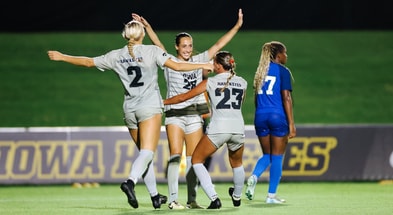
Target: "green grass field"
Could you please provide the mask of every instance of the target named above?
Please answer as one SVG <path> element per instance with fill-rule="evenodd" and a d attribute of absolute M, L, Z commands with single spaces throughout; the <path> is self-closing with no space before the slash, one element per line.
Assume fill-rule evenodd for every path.
<path fill-rule="evenodd" d="M 296 183 L 282 182 L 279 188 L 279 194 L 288 201 L 281 205 L 268 205 L 264 203 L 267 187 L 265 182 L 257 185 L 255 199 L 251 201 L 246 199 L 243 194 L 242 205 L 238 208 L 234 208 L 227 191 L 230 184 L 222 183 L 216 184 L 216 188 L 223 205 L 218 213 L 225 214 L 260 214 L 295 215 L 316 214 L 320 215 L 343 214 L 349 215 L 370 214 L 392 214 L 393 206 L 391 202 L 393 198 L 393 184 L 384 185 L 374 182 L 350 183 L 325 183 L 321 182 L 307 183 Z M 8 215 L 23 215 L 27 214 L 36 215 L 45 215 L 50 214 L 63 215 L 116 214 L 197 214 L 203 213 L 216 214 L 218 210 L 171 210 L 167 208 L 167 204 L 161 206 L 161 209 L 154 210 L 151 204 L 151 200 L 143 183 L 139 183 L 136 187 L 136 193 L 139 203 L 139 209 L 134 209 L 129 206 L 125 196 L 121 191 L 118 185 L 102 185 L 98 188 L 73 188 L 69 185 L 52 186 L 0 186 L 0 202 L 1 214 Z M 198 191 L 198 202 L 203 206 L 208 206 L 210 201 L 200 187 Z M 186 188 L 184 183 L 179 185 L 179 201 L 185 204 L 186 198 Z M 162 193 L 166 193 L 167 185 L 159 184 L 157 189 Z"/>
<path fill-rule="evenodd" d="M 237 65 L 236 72 L 249 82 L 248 94 L 243 113 L 247 124 L 252 124 L 254 115 L 252 83 L 255 70 L 258 64 L 261 47 L 264 42 L 278 40 L 286 44 L 288 51 L 288 65 L 294 76 L 295 121 L 299 124 L 312 123 L 332 124 L 355 123 L 393 123 L 393 75 L 391 64 L 393 57 L 393 31 L 278 31 L 240 31 L 224 49 L 234 53 Z M 126 43 L 121 37 L 120 32 L 58 33 L 26 33 L 20 34 L 0 33 L 0 67 L 1 71 L 0 88 L 0 127 L 61 126 L 100 126 L 123 125 L 122 110 L 123 90 L 116 76 L 111 71 L 103 73 L 96 69 L 78 67 L 61 62 L 53 62 L 48 59 L 46 51 L 52 49 L 75 55 L 96 56 L 113 49 L 122 47 Z M 194 38 L 194 51 L 199 52 L 210 47 L 224 32 L 191 32 Z M 173 43 L 175 32 L 157 32 L 170 53 L 174 53 Z M 161 72 L 160 81 L 163 96 L 165 94 L 165 81 Z M 147 37 L 144 43 L 151 43 Z"/>

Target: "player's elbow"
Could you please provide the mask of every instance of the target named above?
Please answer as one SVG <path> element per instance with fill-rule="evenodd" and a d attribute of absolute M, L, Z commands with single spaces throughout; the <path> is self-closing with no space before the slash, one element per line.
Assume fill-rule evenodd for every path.
<path fill-rule="evenodd" d="M 89 59 L 87 59 L 85 63 L 85 66 L 88 67 L 95 67 L 94 61 Z"/>

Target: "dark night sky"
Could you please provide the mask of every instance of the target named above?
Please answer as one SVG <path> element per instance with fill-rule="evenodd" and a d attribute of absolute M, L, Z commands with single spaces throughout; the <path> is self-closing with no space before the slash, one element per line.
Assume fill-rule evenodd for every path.
<path fill-rule="evenodd" d="M 97 0 L 93 1 L 67 0 L 42 3 L 37 1 L 21 2 L 15 1 L 4 3 L 0 9 L 0 16 L 2 24 L 1 31 L 94 31 L 98 30 L 109 31 L 121 29 L 124 23 L 129 22 L 131 12 L 136 12 L 147 18 L 157 30 L 176 30 L 180 28 L 191 28 L 201 30 L 217 30 L 228 29 L 237 20 L 237 9 L 242 7 L 245 21 L 242 29 L 247 30 L 343 30 L 350 29 L 381 30 L 392 29 L 393 17 L 387 0 L 362 1 L 348 0 L 313 1 L 309 0 L 292 0 L 272 1 L 250 0 L 204 0 L 192 1 L 170 0 L 163 1 L 155 0 L 126 0 L 111 1 Z"/>

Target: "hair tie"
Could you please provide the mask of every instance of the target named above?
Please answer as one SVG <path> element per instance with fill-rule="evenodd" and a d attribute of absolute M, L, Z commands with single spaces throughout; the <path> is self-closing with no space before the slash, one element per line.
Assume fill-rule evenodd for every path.
<path fill-rule="evenodd" d="M 235 63 L 235 61 L 232 57 L 230 60 L 229 58 L 229 62 L 231 65 Z"/>

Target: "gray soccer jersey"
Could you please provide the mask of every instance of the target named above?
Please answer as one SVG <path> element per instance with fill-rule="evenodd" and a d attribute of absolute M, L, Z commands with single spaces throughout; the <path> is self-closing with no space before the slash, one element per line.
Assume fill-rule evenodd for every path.
<path fill-rule="evenodd" d="M 133 46 L 133 51 L 135 55 L 135 60 L 130 56 L 127 45 L 123 48 L 111 51 L 104 55 L 100 56 L 94 58 L 94 62 L 97 68 L 102 71 L 107 70 L 111 70 L 115 71 L 122 83 L 125 90 L 124 103 L 123 108 L 125 112 L 132 112 L 138 109 L 149 107 L 158 107 L 163 108 L 162 99 L 158 83 L 158 67 L 163 67 L 164 64 L 169 57 L 169 55 L 159 47 L 152 45 L 138 45 Z"/>
<path fill-rule="evenodd" d="M 190 90 L 200 83 L 203 79 L 203 70 L 201 69 L 190 71 L 185 72 L 181 72 L 175 71 L 169 68 L 165 67 L 165 75 L 167 86 L 167 98 L 169 98 L 188 91 Z M 172 109 L 181 109 L 194 104 L 206 103 L 206 100 L 203 94 L 202 94 L 181 103 L 169 105 L 165 105 L 165 111 Z M 188 62 L 209 62 L 208 51 L 191 57 Z M 178 62 L 182 61 L 171 55 L 171 59 Z"/>
<path fill-rule="evenodd" d="M 229 133 L 236 134 L 244 134 L 244 121 L 241 108 L 246 91 L 247 87 L 247 83 L 245 79 L 236 75 L 231 78 L 227 87 L 226 87 L 222 93 L 221 90 L 225 85 L 230 74 L 231 73 L 221 73 L 209 78 L 207 82 L 207 90 L 209 97 L 211 105 L 211 119 L 207 129 L 207 134 Z"/>

